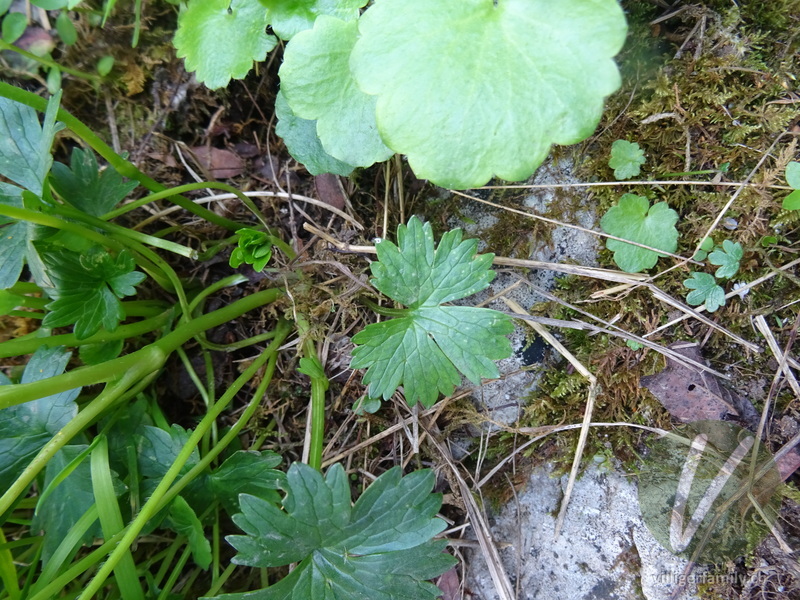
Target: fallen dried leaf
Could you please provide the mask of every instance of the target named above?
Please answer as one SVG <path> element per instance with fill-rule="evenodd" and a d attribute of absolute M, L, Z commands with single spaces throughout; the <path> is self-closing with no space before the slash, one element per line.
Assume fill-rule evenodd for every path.
<path fill-rule="evenodd" d="M 244 170 L 244 163 L 241 157 L 229 150 L 203 146 L 195 146 L 190 149 L 202 167 L 215 179 L 228 179 L 241 175 Z"/>

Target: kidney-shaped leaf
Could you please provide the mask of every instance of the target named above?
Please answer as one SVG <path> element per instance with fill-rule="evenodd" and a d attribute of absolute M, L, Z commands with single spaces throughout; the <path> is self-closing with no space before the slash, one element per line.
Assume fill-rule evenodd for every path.
<path fill-rule="evenodd" d="M 627 31 L 624 15 L 616 0 L 499 0 L 378 0 L 359 20 L 360 38 L 354 48 L 350 64 L 357 82 L 366 93 L 378 95 L 377 122 L 383 141 L 393 150 L 407 155 L 416 175 L 446 187 L 467 188 L 483 185 L 494 175 L 509 181 L 527 178 L 545 158 L 552 144 L 574 144 L 591 134 L 601 117 L 604 98 L 620 87 L 620 76 L 612 58 L 621 49 Z"/>
<path fill-rule="evenodd" d="M 280 71 L 281 89 L 293 113 L 304 119 L 317 120 L 317 133 L 326 152 L 337 159 L 354 166 L 364 167 L 387 159 L 394 153 L 382 143 L 375 121 L 375 97 L 363 93 L 353 80 L 349 65 L 350 54 L 358 36 L 358 24 L 323 15 L 317 18 L 314 28 L 298 33 L 287 46 Z"/>
<path fill-rule="evenodd" d="M 260 0 L 269 10 L 268 19 L 273 30 L 281 39 L 288 40 L 301 31 L 312 28 L 318 15 L 329 15 L 346 21 L 358 19 L 359 9 L 366 4 L 367 0 Z"/>

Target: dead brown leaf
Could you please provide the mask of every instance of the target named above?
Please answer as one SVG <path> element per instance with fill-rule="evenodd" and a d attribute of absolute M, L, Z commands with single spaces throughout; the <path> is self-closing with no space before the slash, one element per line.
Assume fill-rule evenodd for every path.
<path fill-rule="evenodd" d="M 204 146 L 195 146 L 190 149 L 202 167 L 215 179 L 228 179 L 241 175 L 244 170 L 244 163 L 241 157 L 230 150 Z"/>

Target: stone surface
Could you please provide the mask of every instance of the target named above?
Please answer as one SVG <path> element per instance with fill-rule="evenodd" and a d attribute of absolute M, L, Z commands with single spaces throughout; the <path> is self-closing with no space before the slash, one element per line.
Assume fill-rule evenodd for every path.
<path fill-rule="evenodd" d="M 576 483 L 561 533 L 554 539 L 556 519 L 567 477 L 555 478 L 544 467 L 533 472 L 527 487 L 492 520 L 492 533 L 498 546 L 509 545 L 500 550 L 506 571 L 517 589 L 516 600 L 667 600 L 676 588 L 687 562 L 661 548 L 642 522 L 635 483 L 623 473 L 593 465 Z M 476 551 L 468 557 L 465 585 L 471 600 L 498 600 L 483 557 Z M 696 586 L 690 585 L 678 600 L 695 598 Z"/>

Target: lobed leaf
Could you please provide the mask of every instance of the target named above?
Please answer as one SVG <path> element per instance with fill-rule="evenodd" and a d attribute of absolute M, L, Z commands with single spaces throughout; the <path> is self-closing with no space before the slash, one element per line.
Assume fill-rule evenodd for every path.
<path fill-rule="evenodd" d="M 232 78 L 240 79 L 246 76 L 255 61 L 263 61 L 277 43 L 276 37 L 266 34 L 267 12 L 258 0 L 190 0 L 187 7 L 180 12 L 174 42 L 179 59 L 184 57 L 187 71 L 195 71 L 197 79 L 211 89 L 226 87 Z"/>
<path fill-rule="evenodd" d="M 261 0 L 268 8 L 268 19 L 273 30 L 281 39 L 288 40 L 301 31 L 311 28 L 319 15 L 328 15 L 344 21 L 353 21 L 359 17 L 359 9 L 367 4 L 367 0 Z"/>
<path fill-rule="evenodd" d="M 413 216 L 407 225 L 398 227 L 398 246 L 385 240 L 377 245 L 378 261 L 371 264 L 374 286 L 389 297 L 410 308 L 395 311 L 399 318 L 368 325 L 351 339 L 357 346 L 352 353 L 351 368 L 367 368 L 363 383 L 369 385 L 369 396 L 388 399 L 400 385 L 404 386 L 406 400 L 411 406 L 419 400 L 426 407 L 432 406 L 440 394 L 449 395 L 460 381 L 459 371 L 476 384 L 483 378 L 495 378 L 500 375 L 493 361 L 511 356 L 510 342 L 505 336 L 513 331 L 512 321 L 505 315 L 490 309 L 440 305 L 445 302 L 463 298 L 486 288 L 494 275 L 490 268 L 493 254 L 475 256 L 476 240 L 462 241 L 461 230 L 453 230 L 443 236 L 438 248 L 434 248 L 431 224 L 423 224 Z"/>
<path fill-rule="evenodd" d="M 638 143 L 632 143 L 621 139 L 613 142 L 611 150 L 611 157 L 608 163 L 610 168 L 614 169 L 614 175 L 617 180 L 623 180 L 640 175 L 640 166 L 646 162 L 644 151 L 639 147 Z"/>
<path fill-rule="evenodd" d="M 362 15 L 358 26 L 361 37 L 354 46 L 349 65 L 362 91 L 377 96 L 376 121 L 382 140 L 395 152 L 406 154 L 416 175 L 448 188 L 467 188 L 481 186 L 494 176 L 513 181 L 526 179 L 545 159 L 552 144 L 574 144 L 591 134 L 601 118 L 604 98 L 620 87 L 620 76 L 612 58 L 621 48 L 627 35 L 624 15 L 616 0 L 501 0 L 378 0 Z"/>
<path fill-rule="evenodd" d="M 713 313 L 720 307 L 726 305 L 725 293 L 723 288 L 717 284 L 715 278 L 710 274 L 698 272 L 691 272 L 691 278 L 684 281 L 684 285 L 688 288 L 692 290 L 686 297 L 687 303 L 694 306 L 704 304 L 709 312 Z"/>
<path fill-rule="evenodd" d="M 441 495 L 431 493 L 435 477 L 429 470 L 417 471 L 403 478 L 398 467 L 383 473 L 351 507 L 348 478 L 339 464 L 332 466 L 325 477 L 307 465 L 294 463 L 288 471 L 283 511 L 268 502 L 246 495 L 241 498 L 242 514 L 234 516 L 234 521 L 247 535 L 228 536 L 228 540 L 238 551 L 234 563 L 260 567 L 300 563 L 287 577 L 271 587 L 255 592 L 219 596 L 227 600 L 242 599 L 273 600 L 295 598 L 324 598 L 332 600 L 350 600 L 354 598 L 368 598 L 372 600 L 433 599 L 440 595 L 438 588 L 424 581 L 439 575 L 454 564 L 453 556 L 443 553 L 445 542 L 429 542 L 446 524 L 434 516 L 441 505 Z"/>
<path fill-rule="evenodd" d="M 125 182 L 123 178 L 113 167 L 109 166 L 100 172 L 93 150 L 74 148 L 72 153 L 69 167 L 57 162 L 53 164 L 51 171 L 51 184 L 58 193 L 73 206 L 90 215 L 99 217 L 110 211 L 139 184 L 135 181 Z"/>
<path fill-rule="evenodd" d="M 389 158 L 394 153 L 382 141 L 375 122 L 375 108 L 376 98 L 361 91 L 352 76 L 349 65 L 350 54 L 358 36 L 358 22 L 346 22 L 323 14 L 317 18 L 313 28 L 298 33 L 287 46 L 280 72 L 281 90 L 292 112 L 300 118 L 317 121 L 317 133 L 325 151 L 338 160 L 354 166 L 364 167 Z"/>
<path fill-rule="evenodd" d="M 729 240 L 724 240 L 721 248 L 718 248 L 709 254 L 708 258 L 710 263 L 721 267 L 716 271 L 715 277 L 719 279 L 726 279 L 734 277 L 738 271 L 740 266 L 740 262 L 744 253 L 742 246 Z"/>
<path fill-rule="evenodd" d="M 659 202 L 650 207 L 648 199 L 632 194 L 624 194 L 618 203 L 603 216 L 600 223 L 602 228 L 606 233 L 668 252 L 674 252 L 677 248 L 678 231 L 675 227 L 678 217 L 678 213 L 669 208 L 666 202 Z M 606 243 L 607 248 L 614 252 L 614 261 L 624 272 L 638 272 L 652 268 L 663 254 L 616 240 L 609 239 Z"/>

